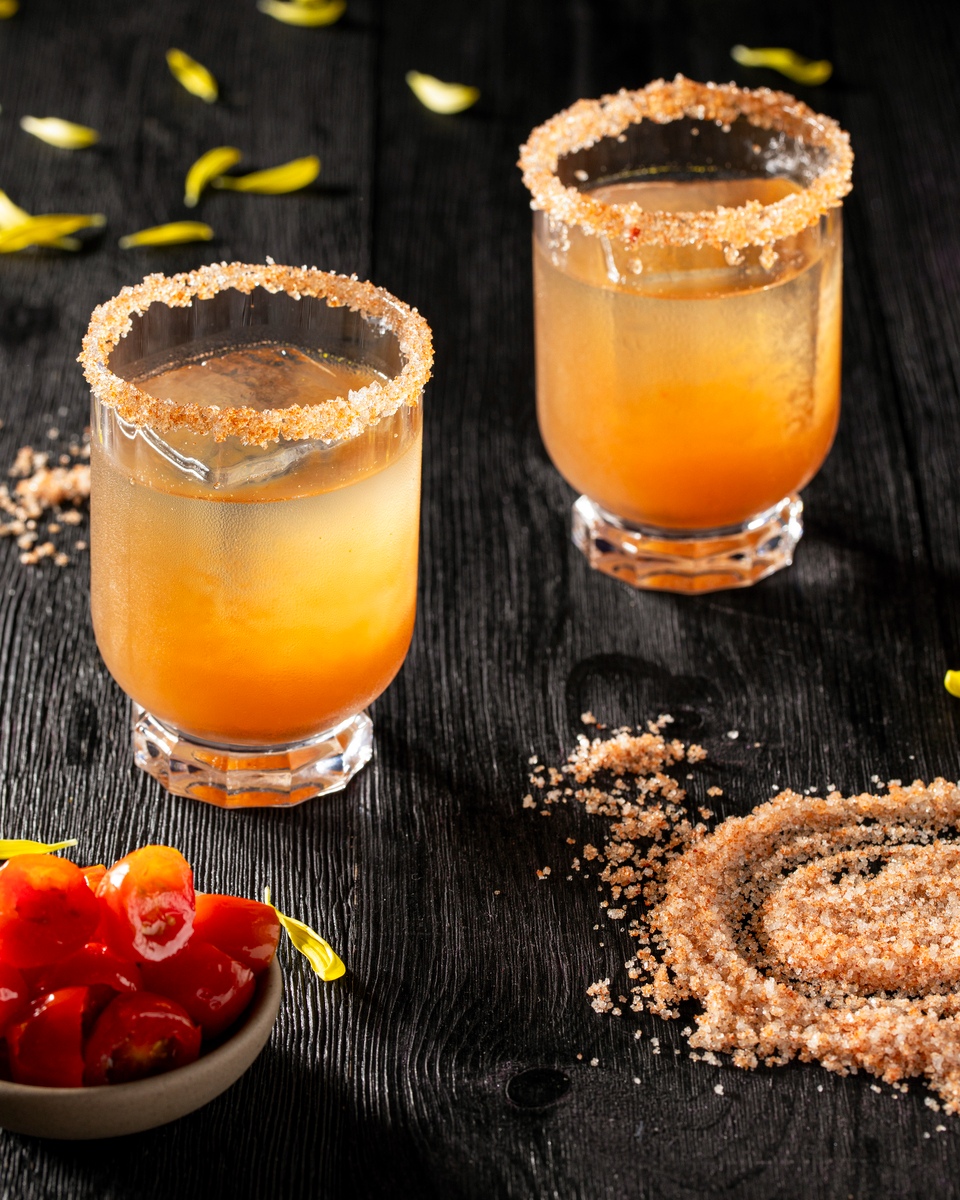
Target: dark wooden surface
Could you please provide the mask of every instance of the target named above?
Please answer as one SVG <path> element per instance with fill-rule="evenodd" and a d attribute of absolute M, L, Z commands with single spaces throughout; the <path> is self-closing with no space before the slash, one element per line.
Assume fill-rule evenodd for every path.
<path fill-rule="evenodd" d="M 871 777 L 958 777 L 960 708 L 939 683 L 947 665 L 960 665 L 960 410 L 960 165 L 957 9 L 928 0 L 862 6 L 850 0 L 479 0 L 353 0 L 342 23 L 327 31 L 290 30 L 257 13 L 252 0 L 138 2 L 22 0 L 22 14 L 0 26 L 0 186 L 29 211 L 104 211 L 109 228 L 80 256 L 33 251 L 0 260 L 0 464 L 56 426 L 69 436 L 85 425 L 88 400 L 75 357 L 91 307 L 149 271 L 183 269 L 214 258 L 305 262 L 371 277 L 420 307 L 436 331 L 437 373 L 428 393 L 420 608 L 414 644 L 402 675 L 375 707 L 376 759 L 344 794 L 291 811 L 229 814 L 168 796 L 131 766 L 125 700 L 99 661 L 88 617 L 87 569 L 22 568 L 12 543 L 0 543 L 0 825 L 4 836 L 79 837 L 84 859 L 108 860 L 149 839 L 181 846 L 203 887 L 255 894 L 268 882 L 282 908 L 313 918 L 342 952 L 349 975 L 325 987 L 287 953 L 283 1012 L 268 1050 L 235 1088 L 201 1112 L 161 1130 L 108 1144 L 57 1144 L 0 1132 L 0 1194 L 5 1200 L 209 1197 L 627 1198 L 952 1196 L 960 1193 L 960 1119 L 941 1133 L 919 1087 L 901 1100 L 809 1065 L 749 1073 L 688 1062 L 677 1022 L 638 1021 L 664 1048 L 633 1037 L 638 1019 L 598 1017 L 587 1005 L 586 985 L 620 970 L 628 951 L 599 921 L 595 883 L 564 878 L 573 847 L 603 835 L 581 811 L 543 819 L 520 808 L 529 754 L 559 761 L 589 708 L 610 722 L 639 722 L 666 709 L 712 752 L 705 778 L 725 787 L 725 813 L 746 811 L 780 785 L 868 789 Z M 528 203 L 513 162 L 531 126 L 574 99 L 676 73 L 779 87 L 779 76 L 735 67 L 727 53 L 733 43 L 788 45 L 837 66 L 825 88 L 796 91 L 849 128 L 858 158 L 846 218 L 844 413 L 833 454 L 807 492 L 807 531 L 793 568 L 749 592 L 691 599 L 641 595 L 591 572 L 566 539 L 571 494 L 546 460 L 534 419 Z M 121 253 L 118 235 L 180 216 L 183 170 L 203 149 L 223 142 L 244 148 L 251 169 L 316 151 L 325 168 L 311 191 L 282 199 L 212 194 L 198 212 L 219 234 L 214 245 Z M 460 118 L 423 111 L 403 84 L 410 67 L 480 86 L 482 103 Z M 21 114 L 66 116 L 102 130 L 100 147 L 75 155 L 42 145 L 16 128 Z M 189 50 L 222 80 L 223 102 L 209 107 L 176 87 L 162 58 L 170 44 Z M 531 1067 L 560 1072 L 571 1084 L 561 1099 L 509 1082 Z"/>

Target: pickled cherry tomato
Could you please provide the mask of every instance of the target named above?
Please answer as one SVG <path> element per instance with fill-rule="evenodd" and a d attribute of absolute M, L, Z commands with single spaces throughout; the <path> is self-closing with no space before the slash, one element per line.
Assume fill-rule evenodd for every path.
<path fill-rule="evenodd" d="M 19 968 L 42 966 L 80 948 L 92 937 L 100 918 L 100 907 L 87 885 L 80 868 L 68 860 L 41 854 L 24 854 L 9 860 L 0 870 L 0 961 Z"/>
<path fill-rule="evenodd" d="M 67 987 L 42 996 L 31 1004 L 26 1017 L 8 1026 L 6 1033 L 11 1076 L 15 1082 L 52 1087 L 79 1087 L 83 1084 L 84 1063 L 82 1046 L 85 1024 L 89 1009 L 90 989 L 83 987 Z"/>
<path fill-rule="evenodd" d="M 274 958 L 281 930 L 279 919 L 274 908 L 269 905 L 235 896 L 197 893 L 194 933 L 197 938 L 210 943 L 234 959 L 257 973 L 266 969 Z"/>
<path fill-rule="evenodd" d="M 97 864 L 80 869 L 88 885 L 95 894 L 99 884 L 106 873 L 106 867 L 102 864 Z"/>
<path fill-rule="evenodd" d="M 28 1000 L 28 984 L 19 970 L 6 964 L 0 963 L 0 1037 L 2 1037 L 4 1029 L 11 1021 L 20 1016 L 27 1006 Z"/>
<path fill-rule="evenodd" d="M 194 1062 L 200 1054 L 201 1030 L 180 1006 L 168 998 L 146 992 L 117 996 L 99 1016 L 87 1042 L 83 1078 L 89 1086 L 126 1082 L 165 1072 Z"/>
<path fill-rule="evenodd" d="M 103 912 L 101 929 L 108 944 L 121 954 L 143 962 L 158 962 L 176 954 L 190 938 L 194 920 L 195 900 L 191 868 L 182 855 L 172 847 L 152 845 L 139 848 L 121 859 L 106 872 L 97 889 Z"/>
<path fill-rule="evenodd" d="M 192 941 L 179 954 L 160 963 L 144 964 L 143 974 L 146 987 L 170 997 L 183 1007 L 192 1019 L 202 1027 L 204 1037 L 215 1036 L 232 1024 L 247 1007 L 255 988 L 253 971 L 209 943 Z"/>
<path fill-rule="evenodd" d="M 79 950 L 57 963 L 40 968 L 31 974 L 30 982 L 32 994 L 44 993 L 68 986 L 88 986 L 101 985 L 122 993 L 138 991 L 142 988 L 143 982 L 139 966 L 123 958 L 103 943 L 89 942 Z"/>

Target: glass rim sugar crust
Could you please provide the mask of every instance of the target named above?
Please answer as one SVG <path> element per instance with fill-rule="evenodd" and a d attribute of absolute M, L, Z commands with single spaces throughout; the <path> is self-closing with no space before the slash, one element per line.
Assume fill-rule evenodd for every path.
<path fill-rule="evenodd" d="M 235 436 L 242 444 L 265 446 L 278 440 L 318 440 L 328 443 L 349 440 L 398 411 L 402 405 L 416 406 L 430 376 L 433 356 L 430 327 L 419 313 L 384 289 L 357 278 L 305 267 L 235 263 L 211 264 L 186 273 L 147 275 L 140 284 L 128 287 L 94 310 L 79 359 L 94 396 L 129 423 L 163 433 L 178 429 L 209 436 L 219 442 Z M 400 374 L 384 381 L 376 380 L 344 397 L 318 404 L 259 410 L 246 406 L 217 407 L 158 398 L 110 370 L 110 356 L 132 327 L 132 318 L 158 303 L 173 307 L 190 307 L 195 299 L 204 300 L 230 289 L 249 294 L 258 286 L 271 293 L 284 292 L 296 301 L 305 296 L 323 300 L 332 307 L 345 306 L 367 318 L 384 321 L 396 337 L 403 364 Z"/>
<path fill-rule="evenodd" d="M 839 207 L 851 188 L 853 156 L 848 135 L 833 118 L 818 113 L 788 93 L 765 89 L 745 89 L 732 84 L 699 83 L 678 74 L 673 81 L 655 80 L 643 88 L 579 101 L 534 129 L 520 151 L 519 166 L 531 195 L 531 207 L 566 225 L 576 225 L 587 234 L 623 239 L 636 246 L 710 246 L 726 251 L 760 245 L 774 254 L 774 244 L 815 224 L 829 209 Z M 611 204 L 561 182 L 557 172 L 561 158 L 618 135 L 645 119 L 662 125 L 686 117 L 728 126 L 741 117 L 760 130 L 778 132 L 824 151 L 827 158 L 815 176 L 802 190 L 765 205 L 753 200 L 741 206 L 694 212 L 667 212 L 643 209 L 638 203 Z"/>

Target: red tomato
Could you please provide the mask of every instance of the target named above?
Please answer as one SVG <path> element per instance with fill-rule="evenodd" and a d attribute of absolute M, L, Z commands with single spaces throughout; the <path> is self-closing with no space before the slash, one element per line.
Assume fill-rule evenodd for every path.
<path fill-rule="evenodd" d="M 28 985 L 23 975 L 14 967 L 0 963 L 0 1037 L 6 1026 L 26 1009 L 28 1001 Z"/>
<path fill-rule="evenodd" d="M 84 1082 L 90 1085 L 122 1083 L 162 1073 L 195 1061 L 200 1056 L 201 1030 L 180 1006 L 167 998 L 146 992 L 117 996 L 100 1015 L 91 1033 L 86 1047 Z"/>
<path fill-rule="evenodd" d="M 197 938 L 210 943 L 234 959 L 258 973 L 266 969 L 275 955 L 281 928 L 276 911 L 269 905 L 235 896 L 215 894 L 197 894 L 194 933 Z"/>
<path fill-rule="evenodd" d="M 145 964 L 143 968 L 144 982 L 147 987 L 170 997 L 182 1006 L 194 1021 L 201 1025 L 205 1037 L 215 1036 L 232 1024 L 250 1003 L 255 987 L 254 975 L 251 970 L 210 944 L 193 940 L 177 955 L 160 963 Z"/>
<path fill-rule="evenodd" d="M 195 899 L 191 869 L 181 853 L 168 846 L 145 846 L 127 855 L 108 870 L 98 886 L 97 894 L 103 909 L 102 930 L 108 943 L 119 953 L 143 962 L 157 962 L 176 954 L 190 938 L 194 921 Z"/>
<path fill-rule="evenodd" d="M 68 860 L 40 854 L 28 854 L 10 859 L 0 870 L 0 961 L 19 968 L 37 967 L 56 960 L 84 945 L 92 936 L 99 922 L 99 905 L 87 886 L 82 871 Z"/>
<path fill-rule="evenodd" d="M 67 987 L 41 997 L 32 1003 L 25 1018 L 8 1026 L 6 1033 L 11 1074 L 14 1082 L 55 1087 L 78 1087 L 82 1085 L 84 1065 L 82 1047 L 85 1020 L 90 1000 L 89 989 L 85 987 Z"/>
<path fill-rule="evenodd" d="M 103 943 L 89 942 L 79 950 L 57 963 L 40 968 L 31 974 L 30 984 L 33 995 L 49 992 L 63 987 L 103 985 L 117 992 L 133 992 L 141 989 L 143 985 L 140 969 L 138 965 L 123 958 Z"/>

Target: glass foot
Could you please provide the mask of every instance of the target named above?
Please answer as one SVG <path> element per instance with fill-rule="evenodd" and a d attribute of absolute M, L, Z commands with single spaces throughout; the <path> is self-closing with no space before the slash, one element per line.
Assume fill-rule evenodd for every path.
<path fill-rule="evenodd" d="M 373 723 L 365 711 L 308 741 L 277 747 L 247 747 L 207 744 L 166 726 L 139 706 L 133 704 L 133 743 L 135 763 L 162 784 L 170 792 L 226 808 L 289 806 L 343 789 L 352 777 L 370 760 L 373 747 Z"/>
<path fill-rule="evenodd" d="M 746 587 L 791 564 L 795 547 L 802 535 L 802 500 L 793 494 L 742 526 L 706 531 L 677 532 L 636 525 L 609 514 L 584 495 L 573 505 L 573 540 L 592 566 L 636 588 L 686 593 L 698 593 Z"/>

